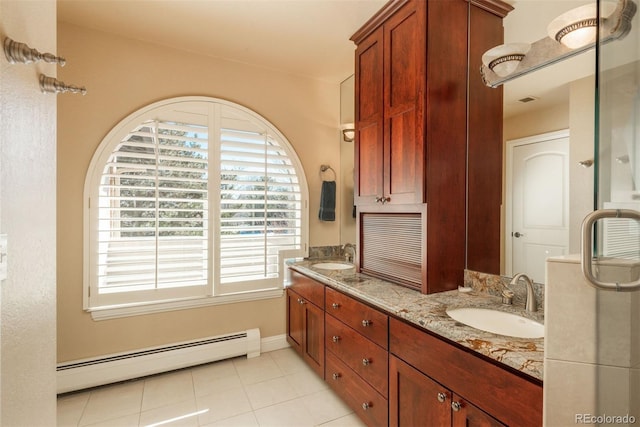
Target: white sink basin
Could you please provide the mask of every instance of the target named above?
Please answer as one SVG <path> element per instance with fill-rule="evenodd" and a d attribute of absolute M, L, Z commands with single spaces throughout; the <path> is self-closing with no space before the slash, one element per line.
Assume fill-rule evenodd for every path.
<path fill-rule="evenodd" d="M 317 263 L 312 265 L 312 267 L 328 270 L 343 270 L 355 268 L 355 266 L 351 264 L 347 264 L 334 262 L 320 262 L 322 263 Z"/>
<path fill-rule="evenodd" d="M 544 335 L 544 325 L 540 323 L 518 315 L 489 309 L 477 308 L 458 308 L 445 311 L 450 317 L 459 322 L 480 330 L 506 336 L 525 338 L 542 338 Z"/>

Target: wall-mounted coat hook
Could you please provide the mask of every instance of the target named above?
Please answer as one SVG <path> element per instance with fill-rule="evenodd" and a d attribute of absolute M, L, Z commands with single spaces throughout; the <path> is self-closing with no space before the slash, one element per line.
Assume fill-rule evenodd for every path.
<path fill-rule="evenodd" d="M 7 37 L 4 39 L 3 46 L 5 55 L 9 62 L 13 64 L 16 63 L 22 63 L 27 64 L 33 62 L 42 61 L 50 63 L 57 63 L 61 66 L 65 65 L 66 61 L 64 58 L 56 56 L 50 53 L 41 53 L 35 49 L 30 48 L 29 46 L 23 43 L 17 42 Z"/>
<path fill-rule="evenodd" d="M 87 92 L 86 87 L 79 87 L 72 85 L 68 85 L 52 77 L 41 74 L 40 77 L 40 88 L 43 93 L 65 93 L 63 92 L 80 93 L 84 96 Z"/>

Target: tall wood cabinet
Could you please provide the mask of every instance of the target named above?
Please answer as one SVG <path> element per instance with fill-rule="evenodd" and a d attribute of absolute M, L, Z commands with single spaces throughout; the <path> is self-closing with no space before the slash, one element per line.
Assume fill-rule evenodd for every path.
<path fill-rule="evenodd" d="M 509 7 L 498 0 L 391 0 L 350 39 L 356 43 L 355 66 L 356 133 L 355 144 L 355 198 L 358 214 L 359 269 L 364 272 L 392 281 L 397 266 L 404 267 L 396 282 L 430 293 L 456 288 L 462 282 L 466 251 L 467 167 L 501 171 L 501 155 L 482 158 L 491 163 L 467 162 L 467 134 L 484 132 L 494 146 L 501 143 L 501 93 L 468 88 L 468 73 L 480 77 L 478 55 L 501 42 L 502 19 Z M 403 221 L 408 213 L 417 214 L 421 244 L 408 245 L 407 256 L 396 260 L 387 258 L 389 242 L 387 236 L 379 237 L 375 229 L 398 229 L 397 220 Z M 364 230 L 369 215 L 375 215 L 377 226 Z M 500 185 L 494 188 L 483 184 L 481 188 L 501 196 Z M 482 36 L 470 43 L 470 39 L 487 31 L 501 38 Z M 484 142 L 474 138 L 474 154 Z M 478 14 L 488 14 L 496 19 L 475 19 Z M 407 264 L 405 257 L 411 259 L 408 274 L 404 268 Z M 483 104 L 485 96 L 492 99 L 488 105 Z M 406 246 L 400 241 L 395 244 L 398 248 Z M 499 223 L 499 205 L 490 209 L 497 210 Z"/>

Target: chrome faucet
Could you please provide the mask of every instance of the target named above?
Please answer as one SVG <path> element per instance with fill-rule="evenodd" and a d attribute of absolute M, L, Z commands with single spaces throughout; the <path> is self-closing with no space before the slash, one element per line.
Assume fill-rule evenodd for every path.
<path fill-rule="evenodd" d="M 350 243 L 346 243 L 343 247 L 342 250 L 346 261 L 349 262 L 354 262 L 356 255 L 356 250 L 354 245 Z M 348 251 L 349 249 L 352 253 L 351 255 Z"/>
<path fill-rule="evenodd" d="M 533 282 L 526 274 L 522 273 L 517 273 L 511 280 L 509 286 L 517 284 L 520 279 L 523 279 L 525 282 L 527 291 L 527 295 L 525 303 L 525 307 L 527 311 L 532 312 L 537 312 L 537 304 L 535 295 L 533 287 Z"/>

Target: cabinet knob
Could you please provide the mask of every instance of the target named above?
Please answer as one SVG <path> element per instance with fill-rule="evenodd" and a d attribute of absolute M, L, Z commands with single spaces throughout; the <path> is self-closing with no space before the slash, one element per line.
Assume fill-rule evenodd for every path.
<path fill-rule="evenodd" d="M 369 320 L 362 320 L 362 326 L 364 327 L 366 327 L 370 326 L 372 322 Z"/>
<path fill-rule="evenodd" d="M 363 366 L 367 366 L 372 362 L 369 359 L 365 358 L 361 360 L 363 361 L 362 362 Z"/>
<path fill-rule="evenodd" d="M 440 391 L 437 395 L 437 397 L 438 401 L 442 403 L 445 402 L 446 398 L 446 394 L 441 392 Z"/>
<path fill-rule="evenodd" d="M 298 299 L 298 303 L 302 305 L 307 304 L 305 303 L 307 302 L 302 299 Z"/>
<path fill-rule="evenodd" d="M 460 402 L 453 401 L 451 404 L 451 406 L 452 410 L 456 412 L 460 411 L 460 410 L 462 406 Z"/>
<path fill-rule="evenodd" d="M 335 343 L 339 342 L 340 338 L 339 336 L 334 336 L 336 335 L 332 336 L 332 341 Z"/>
<path fill-rule="evenodd" d="M 383 199 L 383 197 L 381 196 L 376 196 L 375 199 L 376 203 L 381 203 Z"/>
<path fill-rule="evenodd" d="M 366 402 L 362 404 L 363 411 L 364 409 L 365 411 L 369 409 L 369 408 L 373 406 L 371 403 Z"/>
<path fill-rule="evenodd" d="M 385 204 L 391 201 L 391 198 L 389 197 L 384 197 L 381 199 L 381 203 L 384 204 Z"/>
<path fill-rule="evenodd" d="M 340 304 L 338 303 L 333 303 L 332 306 L 333 309 L 338 309 L 340 306 Z"/>
<path fill-rule="evenodd" d="M 333 373 L 332 376 L 333 380 L 337 380 L 342 376 L 338 373 Z"/>

